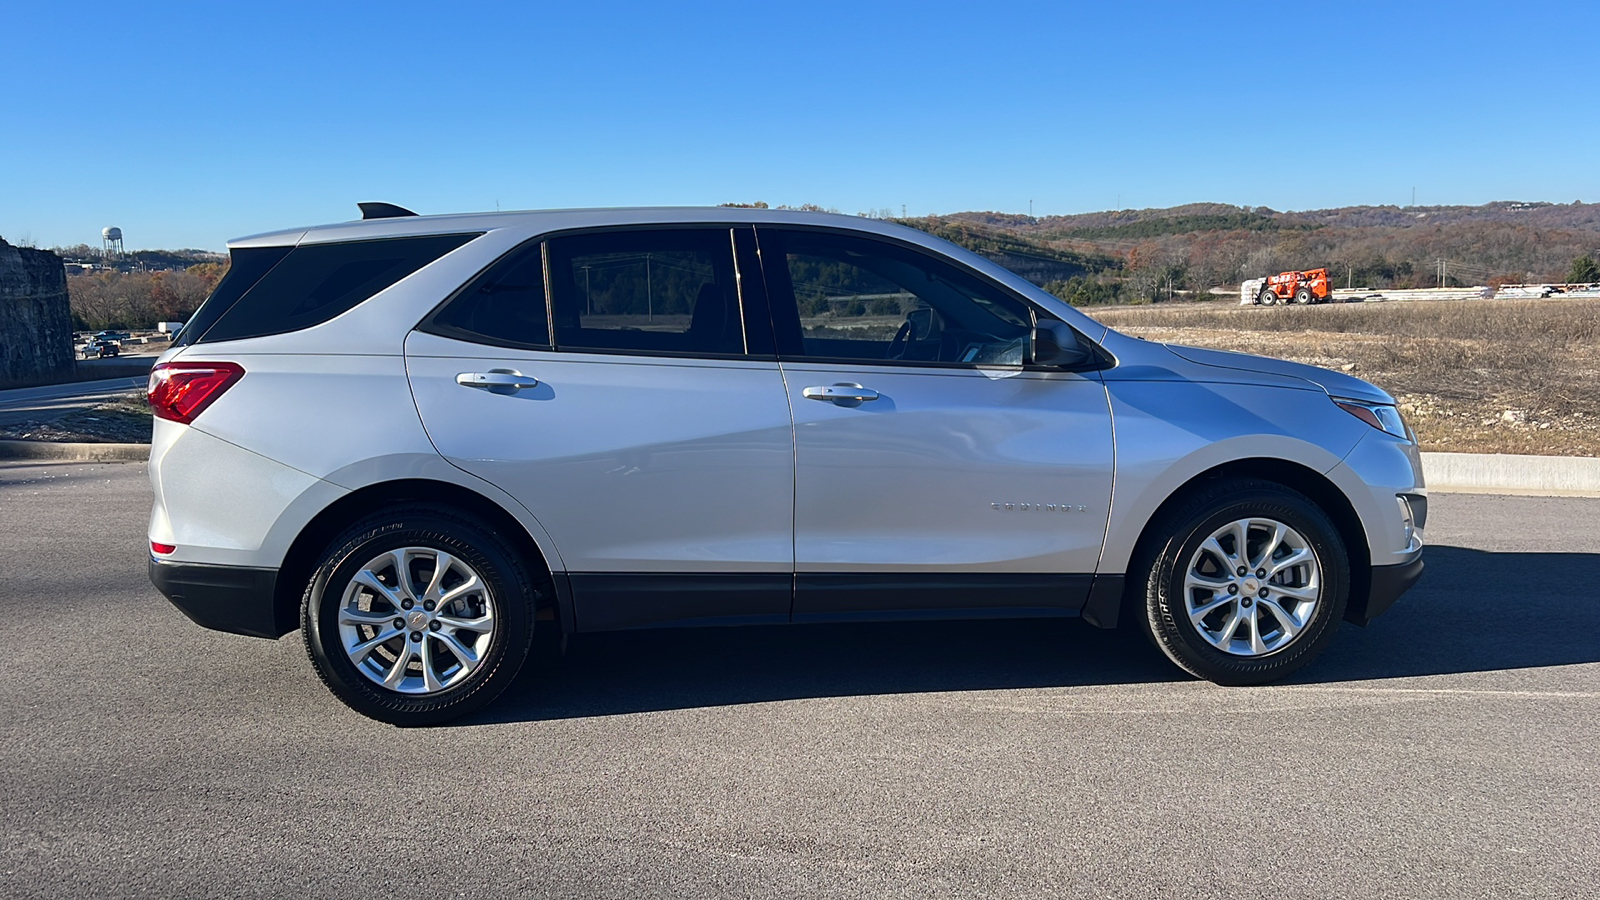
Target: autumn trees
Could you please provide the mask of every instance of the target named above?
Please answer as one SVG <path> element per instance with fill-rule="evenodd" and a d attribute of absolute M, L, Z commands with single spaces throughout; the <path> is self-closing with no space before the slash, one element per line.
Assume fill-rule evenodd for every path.
<path fill-rule="evenodd" d="M 67 277 L 70 305 L 75 327 L 91 331 L 112 328 L 149 328 L 162 321 L 186 321 L 221 278 L 226 266 L 216 263 L 203 263 L 179 270 L 152 272 L 122 272 L 106 270 Z"/>

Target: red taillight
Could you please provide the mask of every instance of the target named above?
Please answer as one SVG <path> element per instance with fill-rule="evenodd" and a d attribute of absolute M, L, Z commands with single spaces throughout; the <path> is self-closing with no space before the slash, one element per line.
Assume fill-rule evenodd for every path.
<path fill-rule="evenodd" d="M 175 545 L 164 544 L 159 542 L 151 541 L 150 546 L 153 553 L 163 555 L 173 553 L 177 549 Z"/>
<path fill-rule="evenodd" d="M 175 362 L 156 365 L 151 372 L 147 394 L 147 399 L 156 417 L 186 424 L 190 423 L 211 403 L 244 375 L 244 370 L 238 364 L 227 362 Z"/>

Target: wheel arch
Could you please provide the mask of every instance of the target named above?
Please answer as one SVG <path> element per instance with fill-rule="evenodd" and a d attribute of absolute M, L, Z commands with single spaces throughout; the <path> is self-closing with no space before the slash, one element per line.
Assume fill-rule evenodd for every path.
<path fill-rule="evenodd" d="M 339 497 L 312 517 L 293 539 L 279 569 L 274 591 L 274 616 L 285 634 L 299 621 L 299 607 L 305 587 L 322 552 L 338 533 L 363 516 L 400 503 L 413 502 L 438 503 L 472 514 L 506 536 L 515 550 L 550 577 L 555 588 L 551 596 L 539 602 L 536 617 L 557 621 L 565 634 L 574 630 L 574 613 L 566 577 L 555 568 L 532 534 L 515 516 L 493 500 L 466 487 L 448 482 L 428 479 L 401 479 L 370 484 Z"/>
<path fill-rule="evenodd" d="M 1129 571 L 1124 580 L 1123 612 L 1127 612 L 1128 604 L 1141 601 L 1143 589 L 1133 568 L 1150 553 L 1155 542 L 1161 539 L 1159 527 L 1170 511 L 1192 494 L 1220 480 L 1243 479 L 1272 482 L 1302 493 L 1327 514 L 1346 544 L 1350 567 L 1348 611 L 1365 610 L 1371 583 L 1371 557 L 1365 528 L 1353 504 L 1339 487 L 1325 475 L 1303 464 L 1282 458 L 1241 458 L 1218 464 L 1193 476 L 1168 495 L 1146 520 L 1131 552 Z"/>

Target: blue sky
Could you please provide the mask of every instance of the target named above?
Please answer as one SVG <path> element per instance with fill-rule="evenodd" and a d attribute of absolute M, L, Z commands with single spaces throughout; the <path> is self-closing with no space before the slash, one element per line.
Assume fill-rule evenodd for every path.
<path fill-rule="evenodd" d="M 220 247 L 239 234 L 353 218 L 357 200 L 384 199 L 424 212 L 755 201 L 922 214 L 984 209 L 1053 214 L 1210 201 L 1293 210 L 1368 203 L 1439 205 L 1500 199 L 1600 202 L 1600 74 L 1594 63 L 1600 3 L 1002 3 L 565 3 L 57 3 L 0 1 L 0 236 L 47 246 L 97 241 L 101 226 L 122 226 L 130 247 Z"/>

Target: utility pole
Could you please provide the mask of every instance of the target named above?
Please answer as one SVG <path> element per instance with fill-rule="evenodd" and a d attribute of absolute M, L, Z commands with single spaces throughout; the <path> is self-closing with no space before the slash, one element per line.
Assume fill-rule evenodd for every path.
<path fill-rule="evenodd" d="M 1353 289 L 1353 265 L 1347 263 L 1347 289 Z"/>
<path fill-rule="evenodd" d="M 1029 203 L 1029 215 L 1030 219 L 1033 218 L 1033 199 L 1030 198 Z"/>

